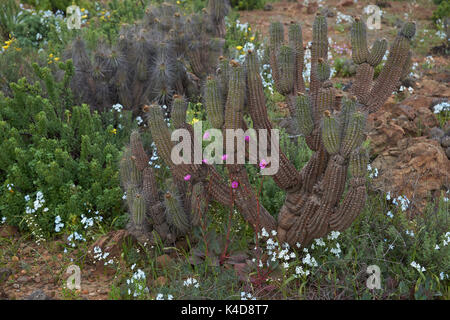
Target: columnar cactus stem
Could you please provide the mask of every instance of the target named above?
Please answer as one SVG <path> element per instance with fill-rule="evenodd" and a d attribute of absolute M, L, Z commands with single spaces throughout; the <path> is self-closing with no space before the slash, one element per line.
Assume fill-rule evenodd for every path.
<path fill-rule="evenodd" d="M 406 24 L 393 43 L 386 63 L 379 77 L 373 82 L 373 69 L 381 61 L 386 49 L 386 40 L 377 40 L 369 51 L 367 44 L 365 24 L 360 20 L 356 20 L 352 29 L 353 58 L 358 65 L 357 77 L 352 89 L 353 96 L 345 97 L 334 89 L 330 81 L 330 68 L 327 62 L 327 23 L 325 16 L 317 15 L 313 26 L 312 59 L 310 89 L 307 93 L 302 90 L 301 72 L 303 59 L 301 27 L 293 23 L 289 29 L 289 43 L 285 44 L 282 24 L 276 23 L 270 27 L 270 61 L 277 90 L 284 95 L 307 144 L 314 152 L 308 163 L 299 172 L 280 149 L 279 170 L 272 177 L 277 185 L 287 192 L 286 200 L 279 213 L 277 222 L 258 201 L 253 191 L 244 164 L 226 164 L 229 180 L 238 183 L 232 190 L 229 182 L 225 181 L 212 165 L 174 165 L 170 160 L 170 132 L 165 123 L 160 109 L 154 106 L 148 108 L 149 126 L 159 154 L 170 168 L 176 190 L 169 186 L 169 191 L 162 201 L 154 186 L 154 175 L 146 168 L 141 172 L 145 158 L 140 147 L 135 133 L 131 140 L 133 152 L 125 150 L 121 171 L 131 196 L 144 194 L 147 216 L 151 218 L 154 232 L 167 232 L 162 238 L 171 241 L 188 232 L 192 225 L 198 225 L 200 217 L 206 214 L 209 199 L 217 201 L 227 206 L 235 205 L 244 218 L 257 230 L 263 227 L 267 230 L 277 229 L 279 241 L 289 243 L 293 248 L 298 243 L 304 246 L 332 230 L 343 230 L 348 227 L 364 207 L 366 199 L 366 177 L 368 158 L 367 151 L 363 146 L 368 112 L 373 112 L 384 103 L 401 77 L 409 67 L 410 55 L 409 50 L 410 40 L 414 33 L 414 24 Z M 204 99 L 208 117 L 213 127 L 220 129 L 247 129 L 243 119 L 246 100 L 254 129 L 273 129 L 268 117 L 258 58 L 254 52 L 248 51 L 245 68 L 232 60 L 229 66 L 226 59 L 221 59 L 218 75 L 207 78 Z M 175 108 L 172 117 L 173 126 L 191 128 L 186 124 L 182 124 L 184 112 L 177 113 Z M 184 174 L 189 174 L 187 186 L 182 179 Z"/>

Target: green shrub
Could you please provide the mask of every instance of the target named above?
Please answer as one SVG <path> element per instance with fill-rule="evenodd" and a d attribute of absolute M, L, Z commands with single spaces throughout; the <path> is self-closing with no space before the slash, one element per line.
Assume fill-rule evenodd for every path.
<path fill-rule="evenodd" d="M 56 81 L 49 68 L 43 68 L 33 65 L 40 82 L 30 83 L 24 78 L 11 85 L 12 97 L 0 96 L 0 135 L 1 139 L 0 170 L 0 211 L 8 223 L 33 232 L 35 236 L 45 238 L 55 232 L 55 217 L 59 216 L 62 226 L 56 230 L 80 231 L 82 215 L 88 218 L 103 216 L 95 221 L 103 220 L 110 222 L 122 214 L 122 192 L 119 185 L 117 160 L 124 138 L 129 136 L 131 117 L 127 112 L 109 111 L 103 114 L 91 113 L 87 105 L 72 106 L 72 96 L 69 85 L 73 70 L 71 60 L 58 66 L 64 73 L 63 81 Z"/>
<path fill-rule="evenodd" d="M 446 0 L 448 1 L 441 1 L 438 6 L 436 10 L 433 13 L 432 18 L 435 23 L 439 20 L 441 20 L 450 17 L 450 1 Z M 437 4 L 436 2 L 438 1 L 435 1 L 436 5 Z"/>
<path fill-rule="evenodd" d="M 71 5 L 72 4 L 78 4 L 76 3 L 80 1 L 66 0 L 24 0 L 23 2 L 27 4 L 33 5 L 36 9 L 41 10 L 50 10 L 54 11 L 59 10 L 65 11 L 67 7 Z"/>

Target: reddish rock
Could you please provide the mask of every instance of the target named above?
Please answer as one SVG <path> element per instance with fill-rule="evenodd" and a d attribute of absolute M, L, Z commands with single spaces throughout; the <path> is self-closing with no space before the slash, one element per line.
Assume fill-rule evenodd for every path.
<path fill-rule="evenodd" d="M 306 9 L 307 14 L 312 14 L 316 13 L 316 12 L 318 9 L 318 3 L 314 1 L 315 2 L 310 2 L 307 7 L 307 11 Z"/>
<path fill-rule="evenodd" d="M 429 139 L 425 137 L 409 137 L 399 140 L 396 147 L 391 147 L 384 151 L 373 161 L 372 166 L 378 169 L 378 177 L 373 180 L 373 186 L 386 192 L 390 191 L 393 195 L 403 195 L 412 201 L 412 208 L 415 213 L 422 212 L 426 204 L 426 200 L 433 192 L 442 188 L 450 188 L 450 162 L 446 155 L 444 150 L 437 141 Z"/>
<path fill-rule="evenodd" d="M 17 228 L 16 227 L 5 225 L 7 226 L 4 226 L 0 227 L 0 237 L 4 238 L 8 238 L 16 236 L 19 233 Z"/>
<path fill-rule="evenodd" d="M 345 7 L 352 6 L 354 4 L 353 0 L 344 0 L 342 1 L 337 5 L 341 7 Z"/>

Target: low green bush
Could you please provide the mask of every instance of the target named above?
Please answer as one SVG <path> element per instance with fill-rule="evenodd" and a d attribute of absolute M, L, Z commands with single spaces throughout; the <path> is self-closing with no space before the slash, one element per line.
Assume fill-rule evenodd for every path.
<path fill-rule="evenodd" d="M 129 136 L 131 125 L 131 115 L 117 106 L 104 114 L 92 113 L 87 105 L 72 106 L 72 94 L 68 86 L 74 69 L 70 60 L 65 63 L 60 63 L 59 67 L 64 74 L 63 80 L 56 82 L 49 67 L 42 68 L 34 64 L 34 69 L 40 80 L 32 84 L 24 78 L 11 85 L 12 97 L 6 97 L 0 93 L 0 133 L 1 141 L 0 168 L 0 212 L 7 223 L 30 231 L 38 238 L 45 238 L 56 232 L 69 231 L 79 231 L 94 219 L 111 222 L 123 214 L 122 192 L 119 185 L 118 172 L 118 159 L 123 142 Z"/>

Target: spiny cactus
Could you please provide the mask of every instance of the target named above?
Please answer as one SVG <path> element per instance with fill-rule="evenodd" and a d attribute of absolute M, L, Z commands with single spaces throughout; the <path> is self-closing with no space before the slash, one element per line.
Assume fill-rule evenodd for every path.
<path fill-rule="evenodd" d="M 171 105 L 174 94 L 185 95 L 193 97 L 198 95 L 200 81 L 213 71 L 222 53 L 224 42 L 224 19 L 229 7 L 226 0 L 210 0 L 208 10 L 186 16 L 177 5 L 169 3 L 147 6 L 143 20 L 130 25 L 124 24 L 119 32 L 119 36 L 110 45 L 101 40 L 94 50 L 88 50 L 83 39 L 77 38 L 66 50 L 64 59 L 73 59 L 75 71 L 72 83 L 72 88 L 80 102 L 87 103 L 93 108 L 103 110 L 118 102 L 128 109 L 132 109 L 135 115 L 141 112 L 141 107 L 155 101 L 163 105 Z"/>
<path fill-rule="evenodd" d="M 174 178 L 179 180 L 189 173 L 189 201 L 184 201 L 184 207 L 188 202 L 193 210 L 185 210 L 186 216 L 199 207 L 201 216 L 206 213 L 207 201 L 214 200 L 228 206 L 234 204 L 243 217 L 256 229 L 277 230 L 279 241 L 289 243 L 292 247 L 297 244 L 306 245 L 316 238 L 322 237 L 332 230 L 343 230 L 348 227 L 364 207 L 366 198 L 366 176 L 368 157 L 367 150 L 363 147 L 367 114 L 378 109 L 392 93 L 408 63 L 410 40 L 414 32 L 414 24 L 407 23 L 391 45 L 388 59 L 378 78 L 373 82 L 373 69 L 386 49 L 386 40 L 379 40 L 368 51 L 365 24 L 356 18 L 352 30 L 353 59 L 359 67 L 352 95 L 348 97 L 336 92 L 329 79 L 330 74 L 327 62 L 328 43 L 326 18 L 318 14 L 313 25 L 311 74 L 309 90 L 305 89 L 302 75 L 303 57 L 301 29 L 298 25 L 292 24 L 289 31 L 289 41 L 285 43 L 283 25 L 275 22 L 270 28 L 270 61 L 276 88 L 286 96 L 291 116 L 295 118 L 307 144 L 314 152 L 308 163 L 299 172 L 280 150 L 279 169 L 272 177 L 277 185 L 287 193 L 285 202 L 278 215 L 278 221 L 260 204 L 250 185 L 244 165 L 236 164 L 225 164 L 229 180 L 238 182 L 236 188 L 230 189 L 229 182 L 225 181 L 213 165 L 173 164 L 167 153 L 171 144 L 160 108 L 155 105 L 148 107 L 150 130 L 160 153 Z M 268 129 L 268 142 L 270 142 L 272 125 L 268 116 L 257 54 L 249 50 L 244 67 L 232 60 L 227 66 L 223 58 L 218 69 L 219 73 L 208 78 L 205 85 L 204 98 L 208 117 L 213 127 L 224 130 L 231 128 L 245 128 L 244 112 L 247 108 L 253 123 L 253 129 Z M 183 217 L 179 222 L 183 231 L 188 224 Z M 192 213 L 190 222 L 198 221 L 198 216 Z M 189 124 L 184 124 L 184 128 L 192 130 Z M 177 115 L 177 124 L 181 118 Z"/>

